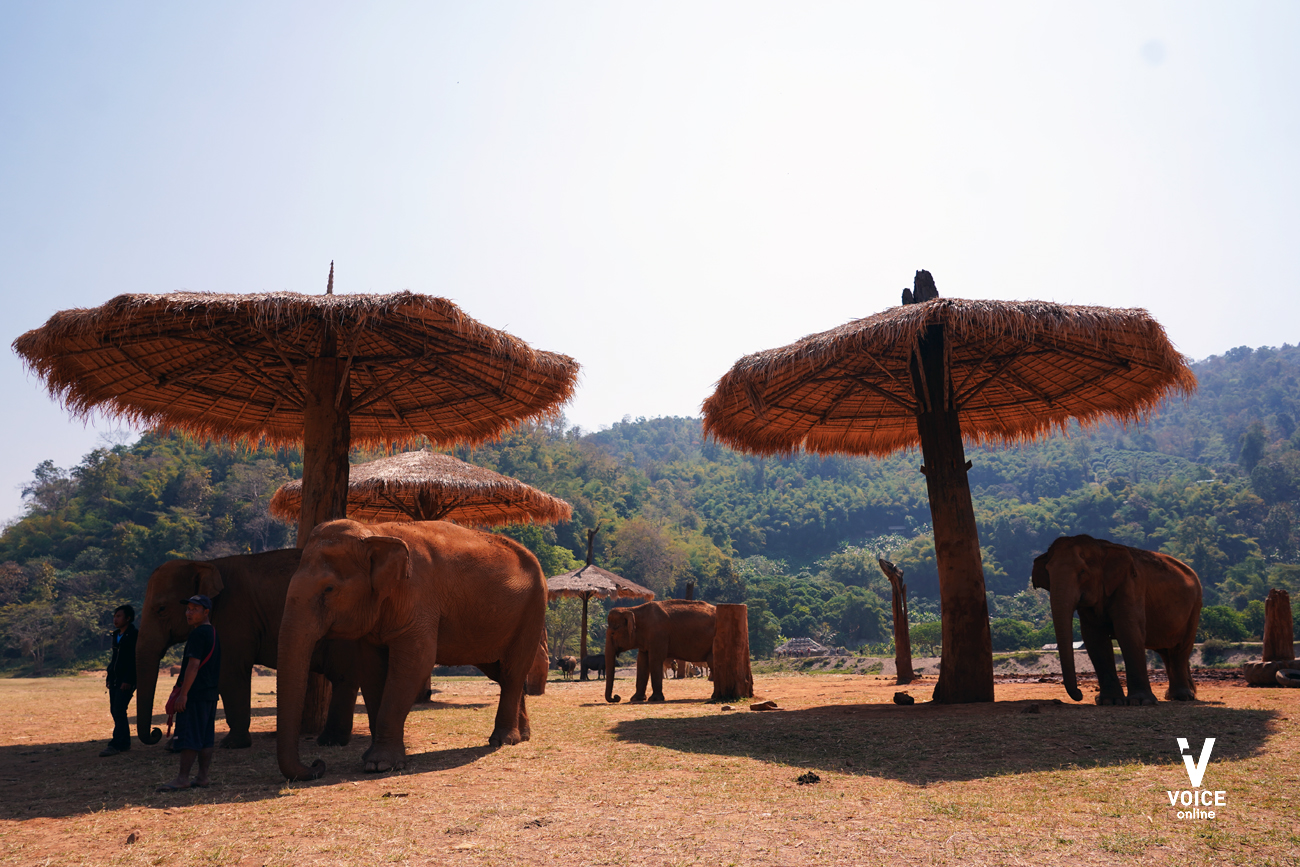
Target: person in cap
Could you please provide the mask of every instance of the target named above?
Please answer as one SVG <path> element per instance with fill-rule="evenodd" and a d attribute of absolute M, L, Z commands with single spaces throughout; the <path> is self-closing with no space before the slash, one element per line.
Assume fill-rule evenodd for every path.
<path fill-rule="evenodd" d="M 131 605 L 121 605 L 113 613 L 112 651 L 106 673 L 106 683 L 110 699 L 110 713 L 114 722 L 112 739 L 106 748 L 99 753 L 99 757 L 110 757 L 131 749 L 131 731 L 128 713 L 128 707 L 136 687 L 136 647 L 138 631 L 134 623 L 135 613 Z"/>
<path fill-rule="evenodd" d="M 159 787 L 157 791 L 174 791 L 193 787 L 204 788 L 210 784 L 209 773 L 213 755 L 215 720 L 221 659 L 221 649 L 215 629 L 210 622 L 211 599 L 204 595 L 195 595 L 181 602 L 186 605 L 186 619 L 191 628 L 183 656 L 183 667 L 175 697 L 177 744 L 180 754 L 180 767 L 176 778 Z M 198 773 L 191 781 L 190 772 L 197 757 Z"/>

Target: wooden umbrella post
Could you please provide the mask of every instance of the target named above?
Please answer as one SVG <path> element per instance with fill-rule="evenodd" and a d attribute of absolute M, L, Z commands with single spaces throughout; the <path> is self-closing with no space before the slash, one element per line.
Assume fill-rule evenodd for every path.
<path fill-rule="evenodd" d="M 891 591 L 896 669 L 896 684 L 903 685 L 911 683 L 914 678 L 911 655 L 907 600 L 907 587 L 903 581 L 904 573 L 889 561 L 879 558 L 877 562 L 891 584 Z"/>
<path fill-rule="evenodd" d="M 297 547 L 304 547 L 311 530 L 319 524 L 346 516 L 349 477 L 350 421 L 351 402 L 345 360 L 332 357 L 310 359 L 307 364 L 304 415 L 304 466 L 302 506 L 297 537 Z M 304 735 L 322 732 L 327 719 L 332 692 L 331 684 L 322 674 L 310 673 L 304 702 L 301 725 Z"/>
<path fill-rule="evenodd" d="M 952 391 L 946 362 L 944 325 L 928 325 L 914 352 L 911 369 L 919 411 L 917 420 L 932 519 L 940 590 L 942 649 L 939 679 L 932 696 L 941 704 L 994 701 L 991 639 L 982 563 L 957 409 L 952 404 Z"/>
<path fill-rule="evenodd" d="M 714 683 L 713 700 L 729 700 L 753 696 L 753 681 L 750 659 L 746 604 L 718 603 L 716 607 L 716 626 L 713 647 L 712 671 Z"/>
<path fill-rule="evenodd" d="M 580 641 L 580 656 L 579 660 L 580 676 L 580 681 L 585 681 L 589 680 L 585 664 L 588 651 L 588 604 L 592 593 L 584 592 L 581 597 L 583 605 L 582 612 L 582 619 Z"/>

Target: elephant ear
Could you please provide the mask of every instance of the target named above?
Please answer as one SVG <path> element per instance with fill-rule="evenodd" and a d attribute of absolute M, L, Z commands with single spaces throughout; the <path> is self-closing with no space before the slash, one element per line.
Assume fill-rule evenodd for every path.
<path fill-rule="evenodd" d="M 1049 551 L 1035 558 L 1033 562 L 1031 577 L 1031 583 L 1032 587 L 1050 591 L 1050 574 L 1048 568 L 1048 564 L 1052 553 L 1049 548 Z"/>
<path fill-rule="evenodd" d="M 387 536 L 370 536 L 365 539 L 370 563 L 370 577 L 376 600 L 381 600 L 396 592 L 410 576 L 410 560 L 408 545 L 399 538 Z"/>
<path fill-rule="evenodd" d="M 224 588 L 224 582 L 221 573 L 213 564 L 205 562 L 193 562 L 194 571 L 196 579 L 196 592 L 215 600 Z"/>
<path fill-rule="evenodd" d="M 637 647 L 637 627 L 635 614 L 629 611 L 626 614 L 629 648 Z"/>

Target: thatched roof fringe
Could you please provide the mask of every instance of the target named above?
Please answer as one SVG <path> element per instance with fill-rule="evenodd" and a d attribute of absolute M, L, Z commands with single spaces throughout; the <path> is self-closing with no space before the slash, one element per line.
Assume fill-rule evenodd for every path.
<path fill-rule="evenodd" d="M 930 324 L 943 323 L 952 378 L 947 395 L 935 398 L 959 401 L 966 438 L 976 443 L 1021 443 L 1068 427 L 1071 419 L 1088 428 L 1110 418 L 1125 424 L 1145 420 L 1172 394 L 1194 392 L 1197 383 L 1184 357 L 1173 349 L 1162 327 L 1144 310 L 1062 305 L 1039 301 L 1013 302 L 942 298 L 923 303 L 896 307 L 779 348 L 746 356 L 721 378 L 703 408 L 705 433 L 724 444 L 758 454 L 789 454 L 802 450 L 825 454 L 847 452 L 881 457 L 916 443 L 915 401 L 908 371 L 911 350 Z M 854 382 L 851 392 L 834 383 Z"/>

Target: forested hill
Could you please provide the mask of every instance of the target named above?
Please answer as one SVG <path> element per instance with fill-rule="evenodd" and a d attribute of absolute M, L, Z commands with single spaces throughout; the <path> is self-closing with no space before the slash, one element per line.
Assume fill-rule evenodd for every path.
<path fill-rule="evenodd" d="M 485 446 L 456 449 L 457 456 L 527 481 L 573 504 L 573 522 L 555 527 L 516 526 L 504 530 L 536 551 L 549 575 L 572 567 L 585 552 L 585 529 L 599 525 L 599 562 L 668 596 L 694 580 L 699 598 L 750 602 L 754 649 L 767 650 L 778 638 L 805 635 L 850 646 L 888 641 L 886 587 L 874 558 L 884 554 L 904 568 L 914 597 L 913 620 L 933 619 L 937 584 L 924 483 L 915 452 L 880 460 L 805 455 L 760 460 L 703 440 L 698 418 L 627 419 L 597 433 L 553 426 L 524 426 Z M 1260 628 L 1261 600 L 1271 585 L 1300 591 L 1297 516 L 1300 511 L 1300 347 L 1238 349 L 1196 364 L 1199 393 L 1172 402 L 1148 424 L 1127 429 L 1108 426 L 1015 448 L 970 448 L 971 478 L 998 643 L 1030 644 L 1044 636 L 1046 610 L 1040 593 L 1026 591 L 1032 559 L 1061 534 L 1083 533 L 1171 553 L 1195 567 L 1206 587 L 1205 635 L 1240 639 Z M 267 501 L 278 485 L 301 474 L 301 459 L 293 450 L 248 452 L 171 435 L 147 434 L 134 445 L 97 449 L 67 471 L 43 462 L 24 491 L 26 514 L 0 535 L 0 636 L 12 657 L 68 659 L 95 643 L 105 612 L 120 600 L 139 600 L 149 572 L 167 557 L 213 557 L 292 545 L 292 530 L 267 514 Z"/>

